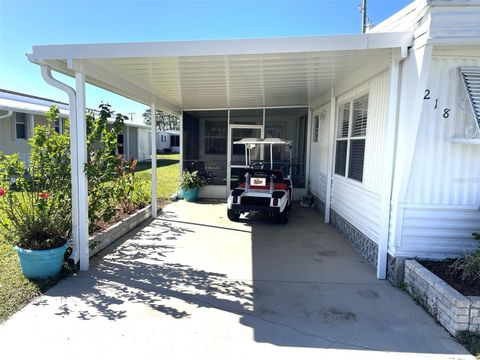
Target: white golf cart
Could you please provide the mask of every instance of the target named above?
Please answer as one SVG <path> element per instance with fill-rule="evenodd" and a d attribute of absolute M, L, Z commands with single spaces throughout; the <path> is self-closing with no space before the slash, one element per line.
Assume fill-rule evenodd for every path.
<path fill-rule="evenodd" d="M 278 138 L 245 138 L 234 142 L 235 145 L 245 145 L 245 171 L 244 176 L 237 187 L 230 192 L 227 204 L 227 216 L 232 221 L 237 221 L 242 213 L 253 212 L 264 213 L 277 218 L 280 223 L 284 224 L 288 223 L 288 218 L 292 203 L 293 186 L 292 181 L 292 168 L 291 141 Z"/>

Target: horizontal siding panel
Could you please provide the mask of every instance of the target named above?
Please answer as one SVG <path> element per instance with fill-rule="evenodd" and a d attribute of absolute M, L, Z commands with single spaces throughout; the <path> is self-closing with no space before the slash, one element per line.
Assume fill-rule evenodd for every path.
<path fill-rule="evenodd" d="M 480 7 L 476 6 L 459 6 L 445 7 L 433 7 L 430 15 L 431 19 L 430 37 L 433 41 L 440 39 L 478 39 L 480 36 L 480 28 L 479 24 L 480 12 Z"/>
<path fill-rule="evenodd" d="M 473 209 L 464 209 L 443 207 L 439 208 L 403 207 L 403 223 L 398 225 L 401 227 L 401 240 L 395 251 L 397 256 L 412 256 L 438 258 L 457 256 L 468 250 L 476 248 L 477 243 L 472 239 L 471 234 L 476 231 L 480 231 L 480 211 Z"/>
<path fill-rule="evenodd" d="M 311 173 L 310 174 L 311 179 L 315 179 L 315 182 L 312 181 L 310 185 L 310 192 L 321 200 L 324 201 L 326 200 L 326 183 L 327 175 L 321 173 L 317 171 L 315 174 Z"/>
<path fill-rule="evenodd" d="M 375 242 L 378 242 L 380 221 L 380 198 L 379 196 L 351 183 L 348 181 L 335 176 L 332 183 L 332 199 L 331 205 L 333 210 L 343 217 L 365 235 Z"/>

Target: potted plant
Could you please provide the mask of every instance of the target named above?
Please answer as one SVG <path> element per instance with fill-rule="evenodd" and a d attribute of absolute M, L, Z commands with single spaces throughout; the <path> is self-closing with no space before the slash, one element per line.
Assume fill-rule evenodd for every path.
<path fill-rule="evenodd" d="M 44 279 L 58 274 L 63 266 L 65 254 L 70 245 L 68 238 L 70 233 L 71 215 L 71 200 L 69 181 L 69 155 L 58 150 L 66 147 L 60 143 L 67 140 L 57 137 L 49 125 L 35 130 L 35 134 L 31 141 L 32 148 L 28 169 L 18 154 L 6 155 L 0 152 L 0 224 L 6 240 L 12 244 L 20 259 L 20 264 L 25 277 L 33 279 Z"/>
<path fill-rule="evenodd" d="M 202 176 L 198 174 L 198 171 L 188 172 L 190 171 L 184 171 L 181 176 L 179 185 L 180 191 L 180 195 L 187 201 L 192 202 L 196 200 L 198 196 L 200 190 L 206 186 L 206 181 Z"/>

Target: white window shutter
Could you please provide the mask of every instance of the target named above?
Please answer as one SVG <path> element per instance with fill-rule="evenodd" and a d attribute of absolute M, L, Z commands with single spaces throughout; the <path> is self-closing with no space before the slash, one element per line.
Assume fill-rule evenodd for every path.
<path fill-rule="evenodd" d="M 480 132 L 480 67 L 461 67 L 460 70 L 465 86 L 466 91 L 469 98 L 472 109 L 473 115 L 475 116 L 477 128 Z"/>

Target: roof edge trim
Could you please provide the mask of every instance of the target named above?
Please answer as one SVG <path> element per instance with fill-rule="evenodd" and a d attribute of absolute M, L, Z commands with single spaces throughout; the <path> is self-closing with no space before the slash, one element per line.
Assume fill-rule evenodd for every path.
<path fill-rule="evenodd" d="M 33 46 L 31 57 L 34 62 L 53 60 L 78 59 L 126 58 L 139 57 L 169 57 L 192 56 L 214 56 L 287 53 L 318 52 L 358 50 L 389 48 L 399 48 L 411 45 L 414 35 L 410 32 L 390 32 L 386 33 L 375 33 L 342 35 L 252 39 L 224 40 L 177 41 L 155 42 L 121 43 L 63 45 L 47 45 Z"/>

